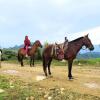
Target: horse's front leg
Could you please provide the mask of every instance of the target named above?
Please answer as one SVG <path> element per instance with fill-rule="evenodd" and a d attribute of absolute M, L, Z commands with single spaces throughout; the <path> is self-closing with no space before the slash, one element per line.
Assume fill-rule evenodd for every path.
<path fill-rule="evenodd" d="M 72 69 L 72 66 L 73 60 L 69 60 L 68 63 L 68 74 L 69 80 L 72 79 L 73 79 L 72 74 L 71 75 L 72 71 L 71 73 Z"/>
<path fill-rule="evenodd" d="M 34 67 L 34 55 L 32 58 L 32 64 Z"/>
<path fill-rule="evenodd" d="M 30 65 L 31 67 L 34 66 L 34 55 L 30 57 Z"/>

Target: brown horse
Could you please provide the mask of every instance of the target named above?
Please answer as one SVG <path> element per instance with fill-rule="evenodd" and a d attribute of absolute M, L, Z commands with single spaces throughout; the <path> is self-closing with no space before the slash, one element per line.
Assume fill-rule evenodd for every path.
<path fill-rule="evenodd" d="M 50 76 L 51 74 L 50 67 L 52 59 L 54 58 L 55 59 L 60 60 L 64 59 L 64 49 L 62 48 L 61 47 L 59 44 L 54 44 L 56 45 L 49 45 L 45 48 L 44 49 L 42 57 L 43 55 L 43 69 L 46 77 L 47 75 L 47 66 L 48 68 L 48 72 Z"/>
<path fill-rule="evenodd" d="M 38 47 L 41 47 L 42 49 L 42 46 L 39 40 L 35 41 L 35 42 L 32 46 L 28 51 L 28 56 L 30 56 L 30 66 L 32 66 L 32 61 L 33 63 L 33 67 L 34 65 L 34 55 Z M 26 54 L 25 48 L 20 48 L 18 52 L 18 60 L 21 64 L 21 66 L 25 66 L 23 64 L 23 60 Z"/>
<path fill-rule="evenodd" d="M 76 57 L 77 54 L 83 46 L 87 46 L 85 47 L 89 49 L 89 50 L 93 50 L 94 48 L 94 47 L 89 38 L 88 39 L 88 35 L 86 35 L 86 36 L 78 38 L 70 42 L 66 42 L 66 41 L 62 44 L 64 44 L 63 49 L 64 47 L 64 59 L 67 60 L 68 60 L 68 75 L 69 79 L 73 79 L 71 72 L 72 70 L 72 65 L 73 61 Z M 50 48 L 49 46 L 48 50 L 47 50 L 48 49 L 44 50 L 43 57 L 43 67 L 45 75 L 47 76 L 47 72 L 45 72 L 45 70 L 47 66 L 45 65 L 48 65 L 48 71 L 51 76 L 51 74 L 50 67 L 52 59 L 52 56 L 51 58 L 49 54 L 49 56 L 45 53 L 47 53 L 47 51 L 50 52 L 50 51 L 48 51 L 49 49 Z M 48 58 L 50 60 L 45 60 Z M 45 55 L 46 55 L 48 57 L 45 57 Z M 45 64 L 46 63 L 48 64 Z"/>
<path fill-rule="evenodd" d="M 87 48 L 91 51 L 92 50 L 94 50 L 94 48 L 93 44 L 92 44 L 90 39 L 89 38 L 87 34 L 86 36 L 82 37 L 79 38 L 68 43 L 68 47 L 69 48 L 65 49 L 64 54 L 64 59 L 67 60 L 68 60 L 68 75 L 69 79 L 73 79 L 71 72 L 72 70 L 72 65 L 73 61 L 76 57 L 77 54 L 83 46 L 87 46 L 85 47 Z M 65 45 L 65 47 L 66 47 L 66 46 Z"/>

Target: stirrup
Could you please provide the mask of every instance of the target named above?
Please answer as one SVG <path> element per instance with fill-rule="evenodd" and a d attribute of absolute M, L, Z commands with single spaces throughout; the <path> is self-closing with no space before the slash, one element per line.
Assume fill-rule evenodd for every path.
<path fill-rule="evenodd" d="M 27 58 L 28 57 L 27 53 L 25 57 Z"/>

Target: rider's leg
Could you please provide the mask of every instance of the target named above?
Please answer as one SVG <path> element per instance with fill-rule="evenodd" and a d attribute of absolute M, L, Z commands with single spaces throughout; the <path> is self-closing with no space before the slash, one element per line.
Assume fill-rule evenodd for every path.
<path fill-rule="evenodd" d="M 26 46 L 26 57 L 28 57 L 28 53 L 27 55 L 28 51 L 28 46 Z"/>

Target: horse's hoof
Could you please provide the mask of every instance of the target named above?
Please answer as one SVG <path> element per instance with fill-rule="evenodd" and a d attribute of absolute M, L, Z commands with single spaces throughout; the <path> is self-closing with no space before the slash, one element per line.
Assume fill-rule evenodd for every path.
<path fill-rule="evenodd" d="M 74 78 L 73 77 L 69 77 L 68 80 L 73 80 Z"/>
<path fill-rule="evenodd" d="M 52 78 L 54 76 L 50 75 L 49 74 L 49 78 Z"/>
<path fill-rule="evenodd" d="M 21 67 L 24 67 L 24 65 L 21 65 Z"/>
<path fill-rule="evenodd" d="M 36 67 L 34 66 L 30 65 L 32 66 L 29 67 Z"/>

